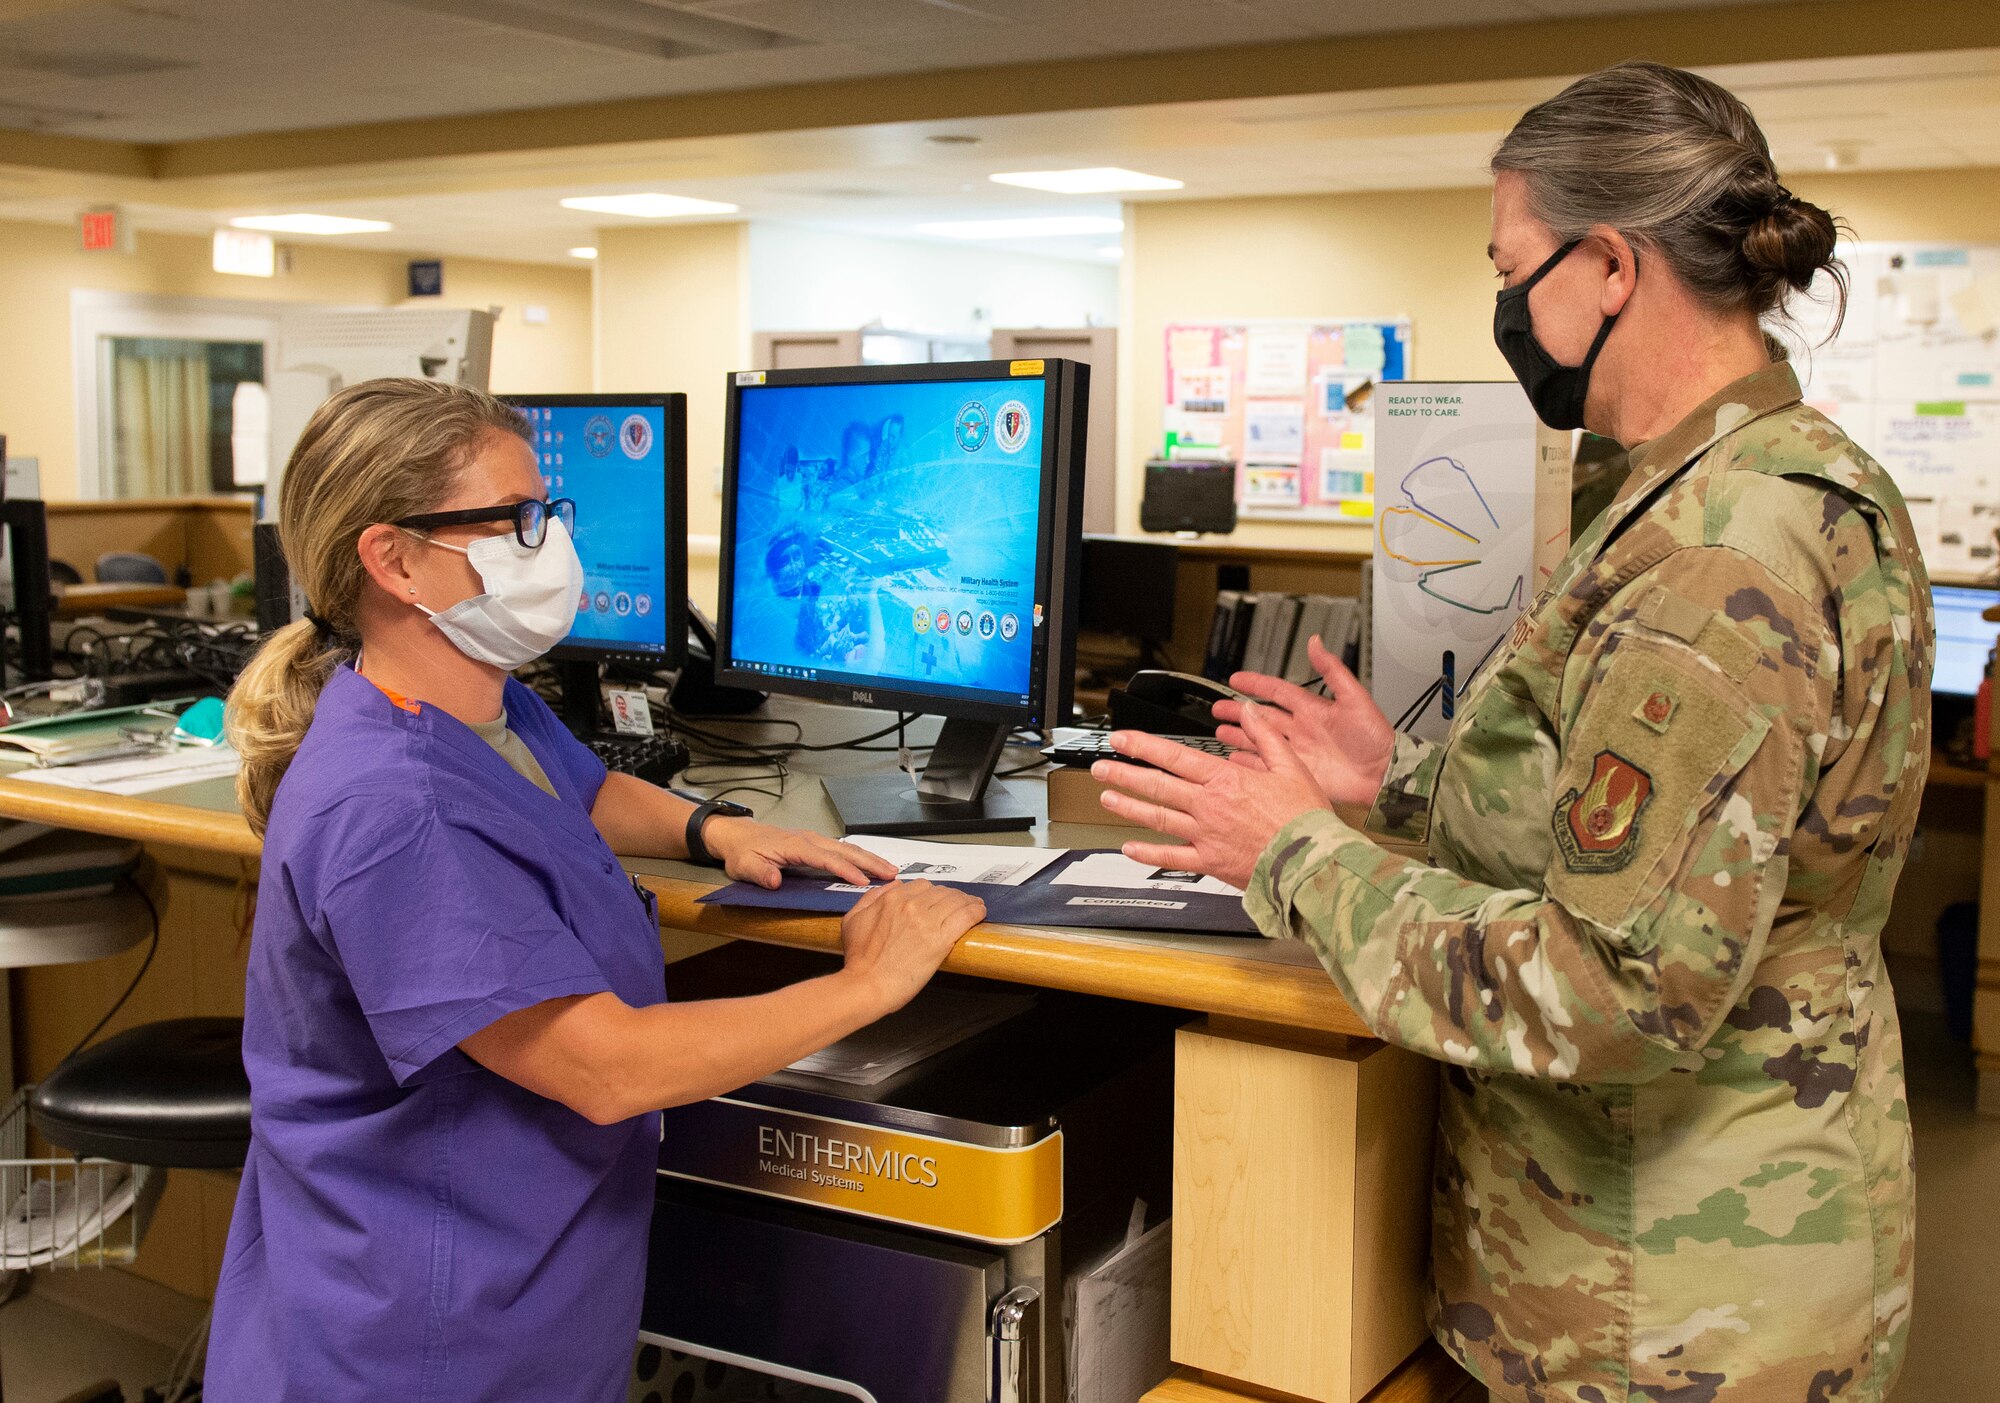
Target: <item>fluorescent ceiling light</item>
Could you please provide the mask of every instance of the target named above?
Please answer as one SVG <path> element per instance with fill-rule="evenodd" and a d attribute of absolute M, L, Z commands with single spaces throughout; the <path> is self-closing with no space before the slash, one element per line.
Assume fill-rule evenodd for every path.
<path fill-rule="evenodd" d="M 631 194 L 564 198 L 560 202 L 562 208 L 643 218 L 662 218 L 709 214 L 737 213 L 739 207 L 735 204 L 654 192 Z"/>
<path fill-rule="evenodd" d="M 1109 245 L 1101 247 L 1098 251 L 1101 256 L 1111 260 L 1122 260 L 1124 250 L 1121 245 Z"/>
<path fill-rule="evenodd" d="M 973 240 L 1025 239 L 1082 235 L 1101 235 L 1122 232 L 1123 220 L 1105 216 L 1055 216 L 1051 217 L 1000 219 L 928 223 L 917 226 L 918 232 L 930 235 Z"/>
<path fill-rule="evenodd" d="M 230 220 L 231 227 L 278 233 L 309 235 L 332 235 L 385 232 L 390 231 L 394 225 L 383 221 L 304 213 L 243 217 Z"/>
<path fill-rule="evenodd" d="M 1063 170 L 1005 173 L 990 175 L 991 182 L 1061 194 L 1096 194 L 1136 191 L 1181 189 L 1185 182 L 1115 167 L 1100 167 Z"/>
<path fill-rule="evenodd" d="M 595 260 L 598 256 L 598 250 L 594 247 L 582 246 L 569 249 L 568 254 L 572 257 L 585 260 Z"/>

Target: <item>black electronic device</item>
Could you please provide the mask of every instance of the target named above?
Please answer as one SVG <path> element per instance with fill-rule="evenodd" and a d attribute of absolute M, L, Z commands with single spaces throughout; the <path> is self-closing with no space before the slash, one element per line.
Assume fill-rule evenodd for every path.
<path fill-rule="evenodd" d="M 283 553 L 278 524 L 260 521 L 253 525 L 252 537 L 256 611 L 255 617 L 259 632 L 267 636 L 302 616 L 302 604 L 295 597 L 287 561 Z"/>
<path fill-rule="evenodd" d="M 1140 512 L 1141 526 L 1144 531 L 1207 534 L 1229 534 L 1237 528 L 1236 463 L 1227 460 L 1153 459 L 1146 462 Z"/>
<path fill-rule="evenodd" d="M 1151 663 L 1159 648 L 1173 639 L 1179 556 L 1178 547 L 1164 542 L 1126 540 L 1109 536 L 1084 536 L 1081 549 L 1079 627 L 1085 631 L 1113 634 L 1139 642 L 1143 667 Z"/>
<path fill-rule="evenodd" d="M 575 546 L 586 578 L 572 630 L 549 654 L 559 673 L 564 723 L 585 740 L 606 734 L 600 672 L 607 663 L 658 671 L 679 668 L 687 653 L 686 395 L 677 393 L 521 395 L 501 397 L 526 416 L 536 457 L 549 497 L 576 502 Z"/>
<path fill-rule="evenodd" d="M 112 707 L 142 705 L 150 702 L 184 698 L 216 692 L 215 684 L 189 669 L 168 667 L 108 672 L 101 679 L 104 689 L 102 705 Z"/>
<path fill-rule="evenodd" d="M 1041 752 L 1053 765 L 1069 768 L 1086 768 L 1100 760 L 1112 760 L 1141 765 L 1146 763 L 1118 753 L 1110 744 L 1110 731 L 1067 731 L 1058 734 L 1053 743 Z M 1237 748 L 1210 735 L 1193 735 L 1156 733 L 1162 738 L 1225 760 L 1235 753 Z"/>
<path fill-rule="evenodd" d="M 611 771 L 628 774 L 650 783 L 664 787 L 689 764 L 689 749 L 677 739 L 656 735 L 631 735 L 612 732 L 599 732 L 584 737 L 585 743 Z"/>
<path fill-rule="evenodd" d="M 1073 361 L 1051 359 L 742 372 L 729 379 L 724 467 L 717 681 L 854 706 L 945 717 L 925 769 L 915 781 L 899 775 L 828 778 L 824 784 L 847 832 L 890 834 L 999 831 L 1032 827 L 1033 812 L 991 777 L 1010 732 L 1066 722 L 1073 681 L 1089 370 Z"/>
<path fill-rule="evenodd" d="M 701 609 L 690 601 L 687 607 L 690 636 L 686 659 L 677 675 L 670 694 L 669 704 L 675 714 L 688 717 L 720 717 L 744 715 L 761 707 L 768 700 L 768 693 L 759 689 L 719 685 L 715 680 L 718 649 L 714 624 Z"/>
<path fill-rule="evenodd" d="M 1146 670 L 1136 673 L 1124 687 L 1113 689 L 1109 695 L 1109 708 L 1112 727 L 1170 735 L 1215 736 L 1218 724 L 1211 713 L 1214 703 L 1224 700 L 1245 700 L 1242 694 L 1222 683 L 1185 673 L 1161 670 Z"/>
<path fill-rule="evenodd" d="M 29 497 L 0 500 L 0 521 L 6 533 L 13 591 L 15 621 L 19 637 L 19 659 L 22 680 L 32 682 L 49 680 L 54 677 L 53 626 L 53 589 L 50 572 L 50 554 L 44 502 Z M 4 663 L 0 663 L 0 685 L 6 682 Z M 4 482 L 4 461 L 0 461 L 0 482 Z"/>

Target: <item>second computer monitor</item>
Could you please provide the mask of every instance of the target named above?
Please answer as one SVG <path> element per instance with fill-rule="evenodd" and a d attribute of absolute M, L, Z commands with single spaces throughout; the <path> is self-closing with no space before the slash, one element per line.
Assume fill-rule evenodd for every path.
<path fill-rule="evenodd" d="M 550 499 L 570 498 L 576 505 L 575 543 L 585 578 L 571 631 L 550 654 L 558 669 L 564 721 L 583 736 L 603 727 L 600 664 L 621 663 L 647 672 L 680 668 L 687 657 L 686 396 L 677 394 L 503 396 L 527 417 L 537 462 Z"/>
<path fill-rule="evenodd" d="M 1064 724 L 1071 690 L 1088 369 L 1070 361 L 1040 360 L 758 372 L 736 375 L 730 384 L 722 519 L 719 681 L 861 706 L 942 715 L 947 721 L 916 793 L 898 776 L 909 804 L 876 809 L 849 785 L 827 784 L 850 831 L 907 832 L 1022 825 L 982 805 L 994 760 L 1011 729 Z"/>
<path fill-rule="evenodd" d="M 551 499 L 568 498 L 576 503 L 575 543 L 586 579 L 571 632 L 551 655 L 560 660 L 623 661 L 665 670 L 680 666 L 686 655 L 686 435 L 684 394 L 526 395 L 504 397 L 527 416 L 540 471 Z"/>

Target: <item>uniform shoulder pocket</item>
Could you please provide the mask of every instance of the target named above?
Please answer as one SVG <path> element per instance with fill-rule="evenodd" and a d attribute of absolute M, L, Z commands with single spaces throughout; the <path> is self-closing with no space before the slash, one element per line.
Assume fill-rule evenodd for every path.
<path fill-rule="evenodd" d="M 1608 662 L 1606 673 L 1593 683 L 1564 742 L 1551 820 L 1553 843 L 1546 892 L 1571 910 L 1607 928 L 1622 928 L 1679 870 L 1695 837 L 1763 740 L 1771 724 L 1736 684 L 1688 647 L 1628 633 Z"/>

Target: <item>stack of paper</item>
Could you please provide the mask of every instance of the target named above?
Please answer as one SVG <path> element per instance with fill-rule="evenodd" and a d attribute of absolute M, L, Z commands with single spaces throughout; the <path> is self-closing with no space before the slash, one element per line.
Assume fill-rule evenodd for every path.
<path fill-rule="evenodd" d="M 1163 1221 L 1149 1231 L 1137 1232 L 1145 1208 L 1135 1204 L 1134 1225 L 1125 1242 L 1102 1262 L 1071 1280 L 1069 1317 L 1072 1369 L 1071 1396 L 1075 1403 L 1137 1403 L 1171 1373 L 1170 1342 L 1171 1221 Z"/>
<path fill-rule="evenodd" d="M 23 768 L 15 771 L 8 777 L 110 794 L 129 796 L 215 778 L 234 777 L 239 767 L 239 756 L 231 748 L 221 746 L 180 748 L 170 751 L 75 762 L 56 768 Z"/>

